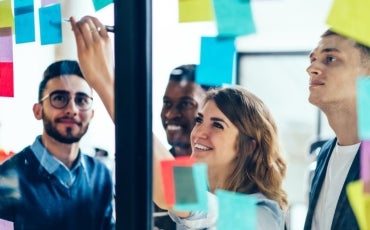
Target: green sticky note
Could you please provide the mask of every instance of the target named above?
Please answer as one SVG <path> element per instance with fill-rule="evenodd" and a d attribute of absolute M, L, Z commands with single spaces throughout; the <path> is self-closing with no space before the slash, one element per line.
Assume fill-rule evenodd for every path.
<path fill-rule="evenodd" d="M 357 80 L 357 104 L 358 126 L 358 132 L 360 139 L 366 140 L 370 140 L 370 115 L 369 117 L 370 111 L 370 76 L 365 76 L 363 77 L 359 77 Z"/>
<path fill-rule="evenodd" d="M 333 31 L 353 39 L 360 43 L 365 45 L 370 46 L 370 32 L 369 28 L 370 22 L 370 15 L 369 11 L 370 7 L 370 0 L 335 0 L 332 6 L 328 17 L 326 22 L 331 27 Z"/>
<path fill-rule="evenodd" d="M 103 8 L 111 3 L 113 3 L 113 0 L 93 0 L 93 3 L 95 11 L 97 11 Z"/>
<path fill-rule="evenodd" d="M 207 172 L 207 168 L 206 164 L 200 163 L 196 163 L 192 166 L 173 166 L 174 173 L 175 195 L 175 202 L 174 209 L 180 211 L 208 211 L 207 189 L 208 185 Z"/>
<path fill-rule="evenodd" d="M 179 0 L 179 22 L 186 22 L 207 21 L 212 21 L 214 17 L 213 14 L 212 0 Z"/>
<path fill-rule="evenodd" d="M 0 0 L 0 18 L 1 16 L 0 23 L 0 28 L 11 27 L 13 26 L 13 18 L 11 4 L 11 0 Z"/>
<path fill-rule="evenodd" d="M 252 34 L 256 32 L 256 28 L 254 23 L 250 1 L 248 0 L 214 0 L 214 4 L 216 23 L 219 37 L 234 37 L 242 35 L 247 35 Z"/>
<path fill-rule="evenodd" d="M 256 198 L 249 195 L 238 193 L 222 190 L 216 190 L 215 193 L 218 199 L 218 205 L 219 215 L 217 225 L 217 229 L 222 229 L 245 230 L 256 230 L 256 220 L 257 216 L 256 211 Z"/>

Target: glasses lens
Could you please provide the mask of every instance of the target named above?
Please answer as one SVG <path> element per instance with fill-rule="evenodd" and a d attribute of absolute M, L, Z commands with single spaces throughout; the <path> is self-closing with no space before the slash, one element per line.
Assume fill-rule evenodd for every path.
<path fill-rule="evenodd" d="M 65 93 L 57 92 L 55 92 L 50 95 L 50 102 L 53 107 L 58 108 L 60 109 L 65 107 L 68 104 L 69 100 L 69 95 Z"/>
<path fill-rule="evenodd" d="M 86 110 L 90 109 L 90 108 L 92 104 L 92 98 L 87 95 L 76 94 L 78 95 L 75 96 L 75 100 L 74 100 L 77 107 L 81 110 Z"/>

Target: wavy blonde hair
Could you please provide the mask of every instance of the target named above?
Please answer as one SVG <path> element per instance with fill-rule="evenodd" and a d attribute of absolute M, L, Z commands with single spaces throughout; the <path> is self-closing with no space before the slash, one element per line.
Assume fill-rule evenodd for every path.
<path fill-rule="evenodd" d="M 286 163 L 281 154 L 276 124 L 270 112 L 263 102 L 253 94 L 240 86 L 214 89 L 209 91 L 204 104 L 208 101 L 213 100 L 217 106 L 225 115 L 237 128 L 239 132 L 236 149 L 237 153 L 237 157 L 234 163 L 234 168 L 225 184 L 223 189 L 248 194 L 259 192 L 263 194 L 268 198 L 278 202 L 282 210 L 286 210 L 288 204 L 286 192 L 282 189 L 282 183 L 285 177 L 286 171 Z"/>

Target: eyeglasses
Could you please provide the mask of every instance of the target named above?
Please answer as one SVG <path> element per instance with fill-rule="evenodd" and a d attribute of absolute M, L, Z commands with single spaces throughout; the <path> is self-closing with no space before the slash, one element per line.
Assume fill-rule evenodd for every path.
<path fill-rule="evenodd" d="M 67 91 L 57 90 L 59 91 L 54 91 L 45 96 L 39 101 L 40 103 L 49 98 L 49 99 L 51 106 L 57 109 L 62 109 L 66 107 L 71 99 L 70 93 Z M 78 109 L 82 111 L 85 111 L 90 109 L 92 105 L 93 99 L 91 96 L 87 95 L 84 93 L 76 93 L 74 97 L 74 102 Z"/>

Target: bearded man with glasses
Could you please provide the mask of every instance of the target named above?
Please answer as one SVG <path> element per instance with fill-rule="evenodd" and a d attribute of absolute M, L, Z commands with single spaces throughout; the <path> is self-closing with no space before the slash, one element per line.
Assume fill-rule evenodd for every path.
<path fill-rule="evenodd" d="M 107 229 L 114 229 L 113 208 L 113 186 L 111 174 L 106 166 L 98 160 L 82 153 L 79 147 L 79 142 L 88 130 L 89 124 L 94 115 L 92 90 L 84 78 L 77 62 L 69 60 L 62 60 L 52 64 L 44 71 L 44 75 L 39 87 L 38 102 L 34 104 L 33 111 L 35 118 L 43 121 L 43 133 L 35 138 L 34 143 L 28 146 L 0 166 L 0 218 L 14 223 L 14 229 L 90 229 L 94 230 Z"/>

